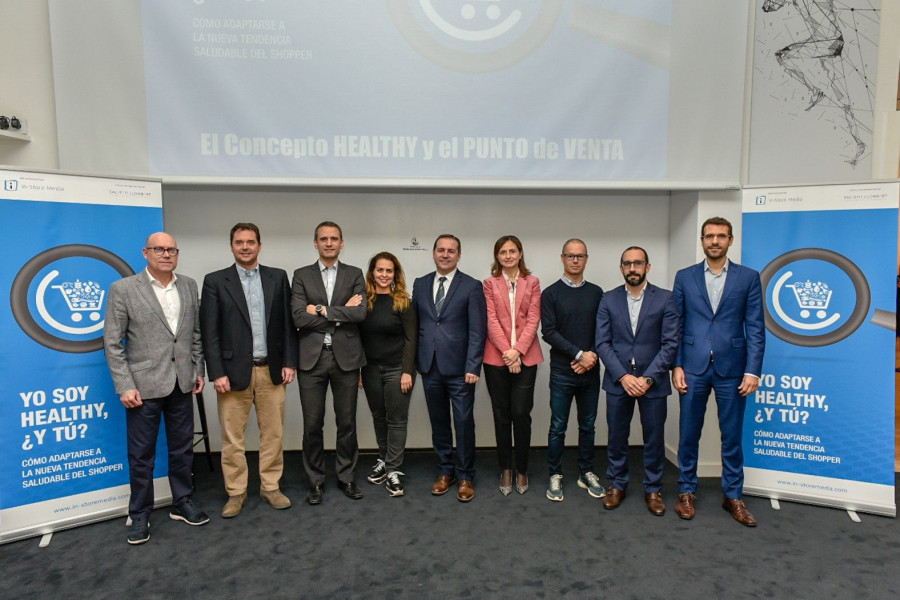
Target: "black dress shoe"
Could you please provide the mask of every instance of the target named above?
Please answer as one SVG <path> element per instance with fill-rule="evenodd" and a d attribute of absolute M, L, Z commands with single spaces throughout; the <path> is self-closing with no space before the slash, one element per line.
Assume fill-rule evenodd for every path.
<path fill-rule="evenodd" d="M 361 499 L 363 496 L 362 490 L 358 487 L 356 483 L 351 481 L 352 482 L 338 482 L 338 486 L 345 495 L 349 498 L 355 500 Z"/>
<path fill-rule="evenodd" d="M 310 488 L 306 497 L 308 504 L 312 505 L 316 505 L 320 504 L 323 500 L 324 496 L 323 485 L 315 485 Z"/>

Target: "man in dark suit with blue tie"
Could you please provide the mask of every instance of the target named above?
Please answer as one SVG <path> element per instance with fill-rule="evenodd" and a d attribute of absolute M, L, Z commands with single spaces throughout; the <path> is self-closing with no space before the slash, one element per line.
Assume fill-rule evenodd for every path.
<path fill-rule="evenodd" d="M 673 297 L 679 318 L 681 337 L 672 375 L 673 386 L 680 392 L 679 497 L 675 512 L 683 519 L 692 519 L 695 514 L 695 498 L 699 441 L 710 391 L 715 390 L 722 444 L 722 469 L 723 507 L 741 524 L 751 527 L 756 526 L 756 520 L 742 501 L 743 471 L 742 433 L 746 397 L 756 391 L 761 373 L 765 342 L 765 328 L 760 273 L 727 260 L 727 251 L 734 241 L 731 223 L 719 216 L 705 220 L 701 230 L 701 243 L 706 259 L 697 265 L 680 270 L 675 277 Z"/>
<path fill-rule="evenodd" d="M 645 279 L 651 267 L 647 253 L 643 248 L 632 246 L 623 251 L 620 261 L 620 269 L 626 284 L 605 293 L 598 307 L 596 337 L 597 353 L 606 368 L 602 386 L 606 394 L 609 437 L 607 449 L 609 463 L 607 473 L 610 485 L 603 503 L 607 510 L 616 509 L 624 499 L 629 478 L 627 463 L 629 435 L 635 404 L 639 406 L 644 442 L 643 456 L 645 501 L 651 514 L 662 516 L 665 512 L 665 505 L 660 492 L 665 461 L 664 432 L 667 410 L 667 398 L 671 391 L 668 373 L 678 348 L 678 317 L 669 291 L 649 283 Z"/>
<path fill-rule="evenodd" d="M 422 374 L 425 396 L 432 428 L 432 442 L 439 461 L 439 476 L 432 488 L 432 495 L 443 495 L 458 480 L 457 499 L 466 503 L 474 497 L 475 453 L 474 392 L 481 370 L 486 338 L 486 305 L 482 283 L 459 271 L 457 265 L 461 255 L 461 243 L 455 235 L 442 234 L 435 241 L 432 254 L 437 270 L 414 281 L 413 298 L 419 318 L 419 331 L 417 355 L 417 368 Z M 457 458 L 455 464 L 452 457 L 454 428 L 456 435 Z"/>
<path fill-rule="evenodd" d="M 360 499 L 364 495 L 354 480 L 358 456 L 356 417 L 359 370 L 366 362 L 358 326 L 366 317 L 365 284 L 361 269 L 337 261 L 344 244 L 341 229 L 335 222 L 325 221 L 316 227 L 313 240 L 320 259 L 311 265 L 295 270 L 292 283 L 291 312 L 299 334 L 299 369 L 298 381 L 304 424 L 302 448 L 303 464 L 310 483 L 307 501 L 310 505 L 321 504 L 324 496 L 325 467 L 323 434 L 327 388 L 331 387 L 336 425 L 336 453 L 335 464 L 339 488 L 351 499 Z"/>

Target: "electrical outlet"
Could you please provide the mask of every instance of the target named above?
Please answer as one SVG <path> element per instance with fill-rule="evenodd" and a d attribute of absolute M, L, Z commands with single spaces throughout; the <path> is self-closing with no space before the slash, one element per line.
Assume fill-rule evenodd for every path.
<path fill-rule="evenodd" d="M 10 116 L 10 120 L 17 119 L 20 126 L 19 128 L 15 128 L 11 125 L 7 131 L 24 135 L 28 135 L 27 123 L 25 119 L 14 116 Z"/>
<path fill-rule="evenodd" d="M 8 139 L 12 139 L 22 141 L 30 141 L 31 139 L 28 133 L 28 125 L 25 119 L 14 115 L 0 117 L 4 119 L 3 123 L 7 125 L 7 128 L 0 130 L 0 137 Z M 17 121 L 18 128 L 12 126 L 12 124 Z"/>

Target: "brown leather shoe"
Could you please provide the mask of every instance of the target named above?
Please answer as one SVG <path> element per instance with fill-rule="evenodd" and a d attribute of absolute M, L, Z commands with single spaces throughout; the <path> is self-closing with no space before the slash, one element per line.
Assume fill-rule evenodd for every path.
<path fill-rule="evenodd" d="M 645 494 L 645 500 L 649 511 L 656 516 L 662 516 L 665 514 L 666 508 L 660 493 L 656 492 L 650 492 Z"/>
<path fill-rule="evenodd" d="M 244 504 L 249 495 L 245 492 L 235 496 L 230 496 L 223 508 L 221 514 L 222 518 L 232 518 L 237 516 L 241 511 Z"/>
<path fill-rule="evenodd" d="M 475 494 L 472 480 L 461 479 L 458 485 L 457 499 L 461 502 L 468 502 L 472 500 Z"/>
<path fill-rule="evenodd" d="M 625 498 L 625 491 L 614 487 L 609 487 L 603 501 L 603 505 L 605 509 L 610 510 L 617 508 Z"/>
<path fill-rule="evenodd" d="M 678 497 L 678 501 L 675 508 L 676 514 L 681 518 L 687 520 L 693 519 L 695 515 L 695 507 L 694 505 L 695 497 L 693 493 L 681 493 Z"/>
<path fill-rule="evenodd" d="M 751 512 L 746 507 L 741 499 L 734 499 L 724 498 L 723 500 L 722 507 L 731 514 L 733 518 L 743 525 L 749 527 L 753 527 L 757 526 L 757 522 Z"/>
<path fill-rule="evenodd" d="M 292 504 L 289 498 L 288 498 L 278 489 L 269 491 L 261 490 L 260 494 L 262 499 L 274 508 L 278 510 L 288 509 Z"/>
<path fill-rule="evenodd" d="M 430 492 L 434 495 L 442 495 L 448 492 L 452 484 L 456 481 L 454 477 L 450 475 L 442 475 L 436 480 Z"/>

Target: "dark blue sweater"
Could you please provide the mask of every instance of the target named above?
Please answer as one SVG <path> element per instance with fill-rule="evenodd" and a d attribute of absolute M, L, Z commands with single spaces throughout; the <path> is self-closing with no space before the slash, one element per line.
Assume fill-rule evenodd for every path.
<path fill-rule="evenodd" d="M 543 340 L 551 346 L 550 357 L 551 370 L 574 375 L 570 365 L 580 351 L 593 350 L 595 344 L 596 318 L 598 307 L 604 291 L 598 286 L 588 282 L 577 288 L 569 286 L 561 280 L 557 281 L 543 290 L 541 300 L 541 324 Z M 597 377 L 600 369 L 596 368 L 588 372 L 588 376 Z"/>

